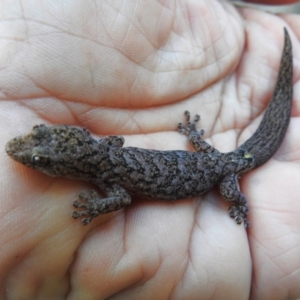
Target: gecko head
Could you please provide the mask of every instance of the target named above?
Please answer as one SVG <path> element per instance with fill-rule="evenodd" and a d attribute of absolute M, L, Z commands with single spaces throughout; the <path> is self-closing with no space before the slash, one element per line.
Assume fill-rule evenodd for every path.
<path fill-rule="evenodd" d="M 19 136 L 9 141 L 6 145 L 6 151 L 9 156 L 15 160 L 27 166 L 38 170 L 51 176 L 62 176 L 74 178 L 81 176 L 84 171 L 84 156 L 92 155 L 93 148 L 92 143 L 97 145 L 97 141 L 92 138 L 87 130 L 82 130 L 78 128 L 65 125 L 56 125 L 52 126 L 38 125 L 33 127 L 32 131 L 26 135 Z"/>

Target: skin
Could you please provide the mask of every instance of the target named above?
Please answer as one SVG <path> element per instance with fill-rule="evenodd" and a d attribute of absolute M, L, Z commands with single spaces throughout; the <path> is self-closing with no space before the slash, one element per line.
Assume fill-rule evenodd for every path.
<path fill-rule="evenodd" d="M 78 1 L 75 6 L 69 2 L 57 8 L 53 1 L 14 3 L 14 11 L 11 2 L 2 6 L 1 73 L 0 82 L 2 97 L 0 113 L 2 150 L 1 177 L 1 250 L 0 254 L 1 296 L 16 299 L 18 295 L 31 299 L 51 297 L 55 299 L 125 299 L 196 299 L 200 294 L 202 299 L 280 299 L 299 298 L 299 259 L 300 237 L 299 211 L 300 177 L 299 102 L 297 61 L 299 57 L 299 16 L 276 16 L 253 10 L 236 10 L 225 1 L 179 2 L 177 9 L 169 9 L 154 1 L 145 7 L 143 3 L 127 2 L 120 7 L 113 8 L 105 2 Z M 248 232 L 228 218 L 227 206 L 217 191 L 213 190 L 202 197 L 187 199 L 172 204 L 150 201 L 136 201 L 127 209 L 98 217 L 87 227 L 69 217 L 70 205 L 80 191 L 92 189 L 92 185 L 82 181 L 52 178 L 13 162 L 5 153 L 5 143 L 14 136 L 30 131 L 34 124 L 68 124 L 88 128 L 98 140 L 101 136 L 121 134 L 125 136 L 126 146 L 163 150 L 192 150 L 185 136 L 178 134 L 175 127 L 183 118 L 183 110 L 201 114 L 201 128 L 205 129 L 205 140 L 222 152 L 233 151 L 253 135 L 271 98 L 275 86 L 283 44 L 282 27 L 287 27 L 291 36 L 294 52 L 294 96 L 291 122 L 282 145 L 270 161 L 243 176 L 239 184 L 249 203 L 251 227 Z"/>

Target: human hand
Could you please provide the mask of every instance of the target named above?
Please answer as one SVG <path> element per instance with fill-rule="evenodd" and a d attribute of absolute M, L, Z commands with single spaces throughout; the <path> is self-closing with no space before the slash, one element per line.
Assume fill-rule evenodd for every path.
<path fill-rule="evenodd" d="M 126 1 L 120 5 L 106 1 L 81 1 L 56 4 L 50 0 L 37 3 L 26 2 L 12 9 L 11 2 L 2 8 L 1 71 L 0 84 L 3 95 L 1 105 L 2 139 L 2 157 L 1 240 L 0 269 L 3 280 L 0 296 L 15 299 L 62 298 L 95 299 L 200 299 L 248 299 L 250 294 L 253 299 L 286 299 L 285 291 L 292 298 L 299 297 L 299 247 L 299 207 L 298 203 L 299 151 L 297 97 L 297 49 L 299 45 L 296 39 L 299 16 L 275 16 L 252 10 L 239 10 L 242 16 L 228 2 L 212 1 L 190 1 L 165 3 Z M 251 227 L 247 232 L 228 216 L 227 205 L 215 189 L 204 196 L 168 203 L 135 199 L 132 205 L 123 210 L 98 217 L 88 227 L 71 218 L 72 203 L 81 191 L 95 188 L 91 184 L 59 178 L 51 178 L 13 162 L 4 152 L 5 143 L 15 135 L 27 133 L 34 124 L 69 124 L 87 127 L 95 136 L 118 134 L 125 135 L 125 145 L 162 150 L 190 149 L 186 137 L 176 132 L 177 123 L 184 120 L 184 110 L 201 114 L 201 124 L 208 142 L 222 152 L 234 150 L 254 132 L 269 101 L 275 85 L 283 44 L 283 26 L 288 28 L 293 43 L 295 67 L 293 115 L 286 137 L 280 149 L 268 163 L 241 178 L 241 188 L 249 202 Z"/>

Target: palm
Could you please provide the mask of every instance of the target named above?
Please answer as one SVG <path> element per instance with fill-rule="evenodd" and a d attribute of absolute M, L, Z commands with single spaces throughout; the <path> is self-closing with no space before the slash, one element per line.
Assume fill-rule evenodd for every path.
<path fill-rule="evenodd" d="M 24 27 L 12 27 L 2 40 L 2 74 L 0 84 L 3 93 L 2 110 L 2 149 L 10 138 L 29 131 L 33 125 L 41 123 L 64 123 L 87 127 L 94 135 L 123 134 L 126 140 L 125 145 L 165 150 L 189 148 L 186 138 L 176 132 L 176 124 L 182 120 L 185 109 L 202 115 L 201 127 L 205 129 L 207 141 L 222 152 L 233 150 L 253 133 L 270 98 L 275 80 L 282 48 L 284 22 L 278 21 L 278 17 L 268 16 L 273 25 L 273 32 L 268 32 L 260 23 L 266 15 L 244 12 L 244 18 L 256 24 L 247 33 L 247 51 L 243 52 L 243 31 L 241 17 L 230 7 L 213 0 L 208 3 L 188 1 L 182 6 L 165 7 L 155 2 L 149 3 L 126 1 L 121 8 L 99 0 L 96 8 L 94 0 L 55 8 L 45 0 L 40 12 L 28 2 L 19 12 L 27 15 Z M 70 217 L 72 210 L 71 204 L 80 191 L 90 189 L 92 185 L 60 178 L 51 178 L 17 164 L 3 154 L 2 183 L 2 222 L 0 268 L 6 281 L 1 290 L 34 299 L 39 295 L 58 298 L 67 295 L 90 295 L 99 298 L 124 299 L 125 295 L 132 299 L 194 299 L 231 298 L 246 299 L 251 291 L 254 299 L 270 298 L 274 289 L 282 284 L 295 297 L 300 295 L 300 288 L 293 285 L 299 278 L 300 259 L 296 250 L 300 243 L 297 199 L 298 193 L 300 147 L 297 134 L 298 123 L 297 112 L 294 112 L 284 143 L 273 159 L 260 168 L 244 176 L 240 184 L 249 202 L 251 227 L 247 232 L 228 217 L 226 204 L 215 190 L 200 198 L 168 203 L 135 200 L 131 206 L 123 210 L 99 217 L 85 227 Z M 8 12 L 2 16 L 4 22 L 11 17 Z M 25 41 L 19 45 L 25 33 Z M 289 278 L 281 281 L 284 274 Z M 287 258 L 281 254 L 290 253 Z"/>

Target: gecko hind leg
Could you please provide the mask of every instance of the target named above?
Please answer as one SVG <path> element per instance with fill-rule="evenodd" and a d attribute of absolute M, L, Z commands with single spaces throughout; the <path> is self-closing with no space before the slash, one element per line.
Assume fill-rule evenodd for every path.
<path fill-rule="evenodd" d="M 106 190 L 107 194 L 107 198 L 100 198 L 97 193 L 93 189 L 88 197 L 85 193 L 80 193 L 77 200 L 74 201 L 73 206 L 76 208 L 83 208 L 86 210 L 80 211 L 73 211 L 72 216 L 75 220 L 76 219 L 82 216 L 90 216 L 87 218 L 83 218 L 81 222 L 85 225 L 89 224 L 94 218 L 101 214 L 105 214 L 110 212 L 115 211 L 127 206 L 131 203 L 131 198 L 129 194 L 125 190 L 119 186 L 116 185 Z"/>
<path fill-rule="evenodd" d="M 234 203 L 234 205 L 228 208 L 230 217 L 234 219 L 236 223 L 240 225 L 243 221 L 245 228 L 250 228 L 250 222 L 247 220 L 248 210 L 247 202 L 245 197 L 239 188 L 238 178 L 238 174 L 230 174 L 223 179 L 219 184 L 221 193 L 224 199 Z"/>
<path fill-rule="evenodd" d="M 190 120 L 190 115 L 189 111 L 185 111 L 184 114 L 186 118 L 186 125 L 181 124 L 183 123 L 178 123 L 178 131 L 188 136 L 190 142 L 195 150 L 195 151 L 199 152 L 208 153 L 219 153 L 219 151 L 217 150 L 202 139 L 201 136 L 204 135 L 204 130 L 202 129 L 198 132 L 196 128 L 196 125 L 200 119 L 200 115 L 196 114 L 192 123 Z"/>

